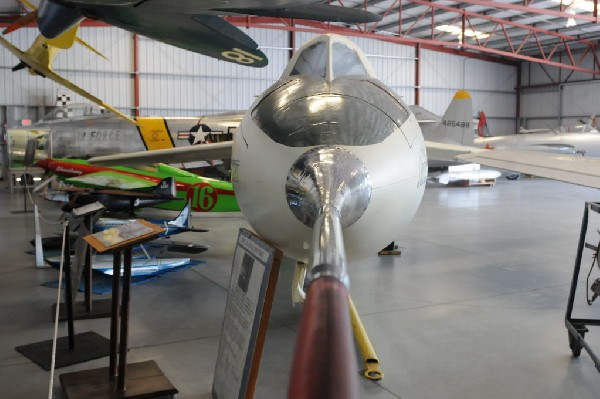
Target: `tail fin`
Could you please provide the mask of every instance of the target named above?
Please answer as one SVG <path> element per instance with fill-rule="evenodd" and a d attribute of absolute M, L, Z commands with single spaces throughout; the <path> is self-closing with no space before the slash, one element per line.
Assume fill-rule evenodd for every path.
<path fill-rule="evenodd" d="M 489 129 L 487 123 L 487 119 L 483 110 L 478 112 L 479 120 L 477 130 L 479 138 L 480 137 L 487 137 L 491 136 L 489 132 Z"/>
<path fill-rule="evenodd" d="M 175 147 L 174 141 L 171 135 L 165 118 L 159 117 L 139 117 L 137 120 L 139 134 L 147 150 L 155 150 L 171 148 Z"/>
<path fill-rule="evenodd" d="M 443 117 L 441 122 L 425 136 L 426 140 L 455 144 L 468 145 L 473 145 L 472 99 L 469 93 L 463 90 L 458 90 L 454 96 Z"/>
<path fill-rule="evenodd" d="M 182 210 L 176 218 L 169 222 L 167 223 L 170 225 L 182 228 L 188 228 L 191 226 L 191 222 L 190 217 L 191 219 L 190 206 L 190 202 L 188 201 L 184 208 Z"/>
<path fill-rule="evenodd" d="M 161 180 L 153 191 L 154 194 L 165 196 L 176 197 L 176 180 L 172 177 L 168 177 L 162 180 Z"/>
<path fill-rule="evenodd" d="M 587 121 L 586 121 L 584 126 L 582 132 L 590 132 L 594 130 L 595 130 L 595 119 L 596 115 L 594 114 L 593 113 Z"/>

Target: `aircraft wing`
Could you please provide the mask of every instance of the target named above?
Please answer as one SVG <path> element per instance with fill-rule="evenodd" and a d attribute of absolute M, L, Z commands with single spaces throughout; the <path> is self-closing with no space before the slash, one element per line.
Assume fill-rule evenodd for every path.
<path fill-rule="evenodd" d="M 84 6 L 88 5 L 121 8 L 141 8 L 155 11 L 159 13 L 198 14 L 208 13 L 254 15 L 271 17 L 305 19 L 320 21 L 358 23 L 375 22 L 381 20 L 380 16 L 360 8 L 344 7 L 329 4 L 323 0 L 299 0 L 275 1 L 271 0 L 233 1 L 215 1 L 211 2 L 203 1 L 173 0 L 147 0 L 141 3 L 137 0 L 122 1 L 108 0 L 68 0 L 64 2 Z"/>
<path fill-rule="evenodd" d="M 135 125 L 137 125 L 136 121 L 111 106 L 95 96 L 57 74 L 46 65 L 40 63 L 37 59 L 22 51 L 0 36 L 0 44 L 4 46 L 20 60 L 36 72 L 66 87 L 76 93 L 77 93 L 98 105 L 105 108 L 127 120 Z"/>
<path fill-rule="evenodd" d="M 409 105 L 409 107 L 414 114 L 416 118 L 419 125 L 426 124 L 436 124 L 441 122 L 442 118 L 421 106 L 417 105 Z"/>
<path fill-rule="evenodd" d="M 502 149 L 504 150 L 486 150 L 458 155 L 457 159 L 465 161 L 508 170 L 562 181 L 589 187 L 600 188 L 600 158 L 594 158 L 571 155 L 562 155 L 521 150 Z"/>
<path fill-rule="evenodd" d="M 124 190 L 134 190 L 155 187 L 156 183 L 145 179 L 122 173 L 107 171 L 101 171 L 84 175 L 76 176 L 65 179 L 65 182 L 78 186 L 97 188 L 110 188 Z"/>
<path fill-rule="evenodd" d="M 88 160 L 90 164 L 103 165 L 103 166 L 118 165 L 124 166 L 129 165 L 133 165 L 148 164 L 160 162 L 165 163 L 178 163 L 205 160 L 222 159 L 227 159 L 231 158 L 232 146 L 233 141 L 227 141 L 216 143 L 195 145 L 191 146 L 170 148 L 168 149 L 119 154 L 104 156 L 94 157 Z"/>
<path fill-rule="evenodd" d="M 124 0 L 64 0 L 50 2 L 54 12 L 39 13 L 37 19 L 39 31 L 47 38 L 55 37 L 57 33 L 71 26 L 73 21 L 66 16 L 78 16 L 92 18 L 153 39 L 221 60 L 254 67 L 265 67 L 268 63 L 267 56 L 258 48 L 258 44 L 243 30 L 222 18 L 221 15 L 252 15 L 352 23 L 362 23 L 379 21 L 381 17 L 364 9 L 331 5 L 323 0 L 277 0 L 198 1 L 182 0 L 154 0 L 138 1 Z"/>
<path fill-rule="evenodd" d="M 456 162 L 457 156 L 463 154 L 467 153 L 484 151 L 484 149 L 476 147 L 445 143 L 430 141 L 425 141 L 427 153 L 428 160 L 433 161 L 439 161 Z"/>

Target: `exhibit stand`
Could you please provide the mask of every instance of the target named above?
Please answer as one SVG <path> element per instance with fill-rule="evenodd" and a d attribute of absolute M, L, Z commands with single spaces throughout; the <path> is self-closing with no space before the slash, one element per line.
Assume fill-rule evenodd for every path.
<path fill-rule="evenodd" d="M 91 331 L 75 335 L 74 324 L 73 297 L 69 232 L 69 222 L 64 221 L 62 261 L 65 280 L 65 302 L 61 308 L 66 315 L 68 336 L 56 339 L 56 351 L 53 351 L 54 341 L 53 339 L 16 347 L 16 350 L 46 370 L 50 370 L 54 359 L 55 369 L 103 357 L 109 354 L 109 343 L 107 339 Z M 90 207 L 86 210 L 91 213 L 95 212 L 99 209 Z"/>
<path fill-rule="evenodd" d="M 67 309 L 67 303 L 60 303 L 59 321 L 65 321 L 69 312 L 71 312 L 73 320 L 77 320 L 101 318 L 109 317 L 111 314 L 111 299 L 100 299 L 92 300 L 92 282 L 93 278 L 92 259 L 92 247 L 85 241 L 85 255 L 83 267 L 83 271 L 85 276 L 84 285 L 84 301 L 72 303 L 72 309 Z M 72 211 L 73 216 L 84 218 L 83 225 L 86 230 L 84 235 L 92 232 L 94 215 L 95 216 L 106 208 L 99 202 L 94 203 L 77 208 Z M 76 284 L 69 292 L 74 299 L 80 285 Z M 51 307 L 54 321 L 56 304 Z M 72 280 L 78 283 L 79 279 L 77 278 Z M 77 276 L 81 276 L 78 270 Z"/>
<path fill-rule="evenodd" d="M 126 224 L 83 237 L 98 252 L 113 251 L 113 273 L 110 339 L 110 358 L 108 367 L 61 374 L 60 381 L 67 399 L 86 399 L 92 397 L 96 399 L 127 398 L 147 398 L 177 395 L 178 391 L 168 380 L 154 361 L 127 364 L 129 308 L 131 283 L 132 247 L 153 239 L 161 233 L 164 229 L 143 220 L 136 220 Z M 123 274 L 121 284 L 121 271 Z"/>
<path fill-rule="evenodd" d="M 213 382 L 212 395 L 214 399 L 245 398 L 249 399 L 253 397 L 258 374 L 259 366 L 282 257 L 282 251 L 266 242 L 250 231 L 242 228 L 239 233 L 234 256 L 226 306 Z"/>

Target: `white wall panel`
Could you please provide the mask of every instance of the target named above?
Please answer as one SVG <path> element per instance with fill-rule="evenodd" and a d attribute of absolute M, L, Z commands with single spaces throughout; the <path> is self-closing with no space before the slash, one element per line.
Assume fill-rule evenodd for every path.
<path fill-rule="evenodd" d="M 78 36 L 104 54 L 109 60 L 105 60 L 77 43 L 70 50 L 59 52 L 54 63 L 54 70 L 58 73 L 91 93 L 125 112 L 132 106 L 132 90 L 130 73 L 132 61 L 131 51 L 132 45 L 130 33 L 114 28 L 80 28 Z M 58 94 L 69 94 L 72 102 L 90 102 L 48 79 L 31 75 L 25 70 L 14 72 L 9 70 L 19 61 L 3 48 L 0 52 L 2 76 L 2 85 L 0 89 L 0 104 L 5 105 L 54 106 Z M 37 28 L 23 28 L 10 35 L 9 40 L 18 47 L 26 51 L 37 35 Z"/>
<path fill-rule="evenodd" d="M 269 65 L 264 68 L 254 68 L 221 61 L 144 38 L 140 40 L 140 110 L 142 115 L 156 114 L 183 115 L 194 115 L 209 114 L 247 108 L 254 100 L 256 96 L 278 79 L 285 66 L 289 55 L 287 48 L 288 32 L 251 29 L 246 31 L 255 39 L 269 59 Z"/>
<path fill-rule="evenodd" d="M 551 83 L 558 81 L 560 76 L 557 68 L 550 67 L 548 66 L 535 63 L 531 63 L 523 62 L 522 65 L 522 84 L 526 86 L 533 85 L 539 85 Z"/>
<path fill-rule="evenodd" d="M 54 67 L 57 70 L 100 71 L 127 72 L 132 71 L 133 57 L 133 37 L 131 33 L 117 28 L 105 27 L 100 28 L 84 27 L 79 29 L 78 36 L 101 53 L 108 59 L 104 59 L 86 48 L 76 43 L 67 51 L 61 51 L 55 60 Z"/>
<path fill-rule="evenodd" d="M 159 115 L 192 116 L 247 108 L 256 96 L 278 79 L 289 58 L 289 32 L 269 29 L 243 29 L 253 37 L 269 58 L 269 67 L 257 69 L 224 62 L 141 37 L 138 42 L 139 58 L 140 112 L 144 115 Z M 470 91 L 474 99 L 474 113 L 480 108 L 485 109 L 489 119 L 514 117 L 515 98 L 512 90 L 516 84 L 515 68 L 503 65 L 423 49 L 421 61 L 421 104 L 439 114 L 444 112 L 456 90 L 465 88 Z M 68 52 L 61 53 L 55 63 L 56 70 L 102 99 L 123 110 L 131 110 L 134 104 L 133 93 L 133 43 L 132 34 L 116 28 L 82 28 L 79 33 L 82 38 L 110 58 L 110 62 L 102 59 L 78 45 Z M 409 104 L 415 103 L 415 47 L 353 37 L 354 41 L 364 50 L 378 77 Z M 16 59 L 5 50 L 0 50 L 0 74 L 3 86 L 0 91 L 0 105 L 24 105 L 49 106 L 54 105 L 56 95 L 65 91 L 46 79 L 31 77 L 26 72 L 13 73 L 8 69 L 17 63 Z M 26 49 L 37 34 L 36 30 L 27 28 L 14 33 L 16 45 Z M 297 48 L 315 34 L 298 32 L 294 35 Z M 73 101 L 84 101 L 76 95 L 72 95 Z"/>
<path fill-rule="evenodd" d="M 584 119 L 595 113 L 600 113 L 599 99 L 600 85 L 600 80 L 589 74 L 548 66 L 543 66 L 531 63 L 522 63 L 522 89 L 523 93 L 521 101 L 522 126 L 529 128 L 541 128 L 565 126 L 578 123 L 579 119 Z M 592 59 L 588 54 L 582 63 L 583 67 L 593 69 Z M 577 51 L 572 54 L 574 59 L 578 60 L 582 55 L 582 51 Z M 557 55 L 552 59 L 557 61 L 561 58 Z M 533 87 L 537 85 L 546 85 L 546 87 Z"/>
<path fill-rule="evenodd" d="M 523 93 L 521 97 L 521 117 L 525 118 L 548 117 L 559 115 L 560 110 L 560 94 L 555 90 L 547 89 L 545 90 L 541 90 Z"/>
<path fill-rule="evenodd" d="M 465 62 L 470 62 L 466 58 L 444 53 L 427 50 L 422 50 L 420 64 L 421 69 L 420 74 L 421 87 L 424 89 L 432 88 L 445 89 L 452 91 L 465 88 L 464 69 Z"/>
<path fill-rule="evenodd" d="M 563 110 L 562 114 L 565 116 L 589 115 L 593 113 L 600 114 L 600 81 L 584 83 L 583 84 L 563 85 Z"/>

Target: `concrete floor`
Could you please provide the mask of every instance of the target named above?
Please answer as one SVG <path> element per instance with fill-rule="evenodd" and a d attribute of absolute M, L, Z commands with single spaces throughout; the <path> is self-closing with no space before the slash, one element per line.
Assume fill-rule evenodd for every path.
<path fill-rule="evenodd" d="M 600 375 L 585 351 L 578 359 L 571 356 L 563 320 L 585 200 L 598 200 L 598 191 L 541 179 L 510 182 L 502 180 L 494 187 L 455 188 L 429 187 L 417 216 L 398 241 L 403 253 L 401 257 L 372 257 L 349 266 L 351 293 L 378 355 L 386 378 L 378 382 L 362 381 L 360 398 L 461 398 L 577 398 L 600 398 Z M 211 249 L 198 257 L 207 263 L 132 288 L 129 361 L 155 360 L 180 392 L 179 398 L 209 398 L 230 272 L 232 253 L 239 226 L 248 226 L 239 214 L 225 217 L 195 217 L 195 227 L 210 228 L 210 232 L 184 237 L 210 245 Z M 35 269 L 33 255 L 26 255 L 33 232 L 33 216 L 11 214 L 12 210 L 22 209 L 22 195 L 0 190 L 0 389 L 2 398 L 42 398 L 48 395 L 49 374 L 15 351 L 13 347 L 52 338 L 50 308 L 56 297 L 56 290 L 39 285 L 58 278 L 55 269 Z M 284 398 L 300 309 L 291 307 L 290 290 L 292 260 L 286 259 L 283 263 L 257 385 L 256 398 Z M 57 378 L 60 373 L 108 366 L 108 357 L 57 370 L 53 397 L 64 398 Z M 76 321 L 76 332 L 93 331 L 109 337 L 109 319 Z M 580 296 L 576 312 L 591 317 L 600 317 L 594 306 L 588 309 Z M 587 341 L 600 351 L 599 333 L 592 326 Z M 48 204 L 43 204 L 44 216 L 55 221 L 58 212 Z M 57 228 L 44 223 L 46 236 Z M 589 253 L 584 262 L 586 274 L 590 259 Z M 67 335 L 62 325 L 58 336 Z"/>

